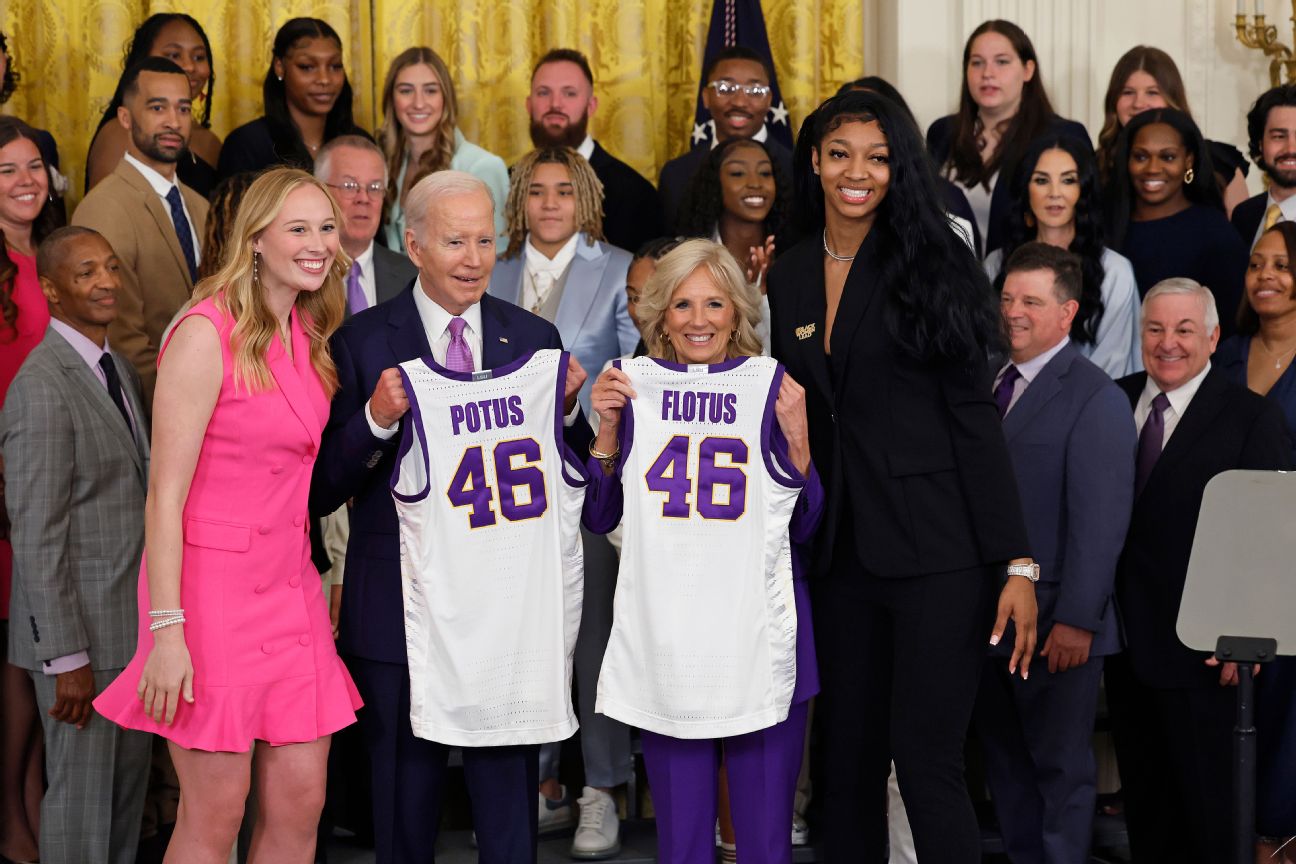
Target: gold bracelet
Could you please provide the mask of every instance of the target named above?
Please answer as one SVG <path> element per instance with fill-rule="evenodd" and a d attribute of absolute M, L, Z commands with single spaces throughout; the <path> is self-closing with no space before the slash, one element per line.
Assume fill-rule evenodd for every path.
<path fill-rule="evenodd" d="M 611 453 L 606 454 L 596 449 L 594 440 L 590 440 L 589 451 L 590 456 L 601 462 L 609 463 L 617 458 L 620 453 L 619 444 L 616 450 Z"/>

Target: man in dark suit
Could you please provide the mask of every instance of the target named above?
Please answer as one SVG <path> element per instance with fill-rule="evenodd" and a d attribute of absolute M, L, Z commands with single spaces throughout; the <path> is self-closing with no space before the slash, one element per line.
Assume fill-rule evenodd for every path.
<path fill-rule="evenodd" d="M 1253 246 L 1262 232 L 1278 222 L 1296 220 L 1296 85 L 1285 84 L 1270 89 L 1260 96 L 1247 114 L 1249 154 L 1271 181 L 1267 190 L 1237 205 L 1232 212 L 1231 222 L 1249 248 Z"/>
<path fill-rule="evenodd" d="M 341 229 L 341 246 L 353 262 L 347 281 L 347 316 L 391 299 L 409 286 L 417 274 L 417 269 L 407 257 L 375 243 L 374 239 L 380 227 L 387 181 L 387 168 L 383 151 L 369 139 L 356 135 L 344 135 L 331 140 L 317 154 L 313 170 L 316 178 L 330 187 L 342 210 L 345 222 Z"/>
<path fill-rule="evenodd" d="M 792 177 L 792 160 L 790 151 L 776 140 L 769 138 L 765 118 L 770 109 L 772 100 L 771 73 L 758 53 L 744 46 L 732 46 L 719 52 L 704 73 L 705 83 L 702 99 L 714 122 L 713 147 L 730 138 L 751 138 L 765 143 L 778 167 L 790 184 Z M 668 231 L 672 230 L 677 220 L 678 210 L 690 181 L 707 158 L 709 148 L 692 146 L 688 151 L 665 164 L 660 173 L 658 187 Z"/>
<path fill-rule="evenodd" d="M 451 321 L 463 319 L 461 337 L 477 370 L 495 368 L 539 348 L 561 348 L 561 338 L 553 325 L 511 304 L 485 295 L 495 258 L 494 214 L 490 194 L 481 180 L 462 172 L 444 171 L 423 178 L 406 196 L 406 249 L 420 271 L 412 289 L 351 318 L 335 335 L 332 346 L 340 380 L 312 482 L 312 509 L 329 513 L 353 497 L 338 643 L 366 703 L 360 722 L 373 766 L 375 841 L 379 864 L 430 860 L 436 838 L 446 775 L 447 745 L 414 737 L 410 726 L 409 675 L 404 635 L 398 521 L 388 484 L 396 454 L 396 431 L 409 406 L 397 364 L 429 354 L 444 364 L 452 338 Z M 474 805 L 474 820 L 482 862 L 518 862 L 535 860 L 538 746 L 462 748 L 464 768 Z M 573 360 L 566 379 L 565 439 L 579 453 L 593 437 L 576 400 L 586 375 Z"/>
<path fill-rule="evenodd" d="M 1028 680 L 1008 675 L 1003 659 L 1011 647 L 1007 639 L 993 650 L 984 670 L 974 718 L 986 755 L 987 776 L 1008 857 L 1017 864 L 1087 862 L 1096 800 L 1096 768 L 1090 743 L 1104 658 L 1120 649 L 1112 594 L 1116 568 L 1132 507 L 1136 437 L 1129 401 L 1113 381 L 1079 352 L 1069 337 L 1082 289 L 1081 261 L 1064 249 L 1037 242 L 1022 245 L 1007 262 L 1000 306 L 1011 346 L 1011 359 L 997 375 L 995 392 L 1023 506 L 1031 549 L 1041 569 L 1036 589 L 1041 657 Z"/>
<path fill-rule="evenodd" d="M 6 396 L 0 440 L 6 459 L 14 564 L 9 661 L 32 675 L 45 736 L 48 789 L 41 806 L 40 858 L 50 864 L 131 864 L 135 861 L 150 761 L 150 735 L 118 726 L 93 712 L 90 701 L 117 676 L 134 654 L 138 630 L 136 591 L 144 542 L 143 521 L 149 461 L 149 434 L 137 373 L 125 358 L 109 347 L 107 335 L 122 284 L 116 253 L 101 235 L 81 226 L 54 231 L 39 247 L 37 261 L 42 289 L 50 305 L 51 327 L 20 369 Z"/>
<path fill-rule="evenodd" d="M 649 240 L 661 236 L 664 230 L 660 204 L 652 184 L 631 167 L 608 153 L 588 132 L 588 123 L 598 107 L 592 71 L 584 55 L 572 49 L 554 49 L 545 54 L 535 65 L 526 105 L 530 118 L 530 136 L 535 147 L 567 146 L 576 150 L 590 163 L 603 186 L 603 227 L 605 236 L 612 245 L 632 252 Z"/>
<path fill-rule="evenodd" d="M 1230 469 L 1290 469 L 1292 456 L 1284 419 L 1276 405 L 1227 379 L 1209 363 L 1219 336 L 1218 315 L 1210 290 L 1189 279 L 1167 279 L 1152 287 L 1143 301 L 1142 356 L 1146 371 L 1120 379 L 1139 427 L 1134 504 L 1130 526 L 1117 571 L 1116 596 L 1127 645 L 1126 652 L 1108 661 L 1106 682 L 1125 801 L 1131 851 L 1135 861 L 1152 863 L 1211 864 L 1232 860 L 1231 801 L 1232 728 L 1234 724 L 1236 665 L 1218 666 L 1209 654 L 1188 649 L 1176 636 L 1176 625 L 1200 504 L 1208 480 Z"/>

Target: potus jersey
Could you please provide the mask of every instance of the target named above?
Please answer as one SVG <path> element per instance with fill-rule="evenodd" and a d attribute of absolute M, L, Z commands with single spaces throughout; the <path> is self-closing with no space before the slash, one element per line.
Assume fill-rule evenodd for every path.
<path fill-rule="evenodd" d="M 625 723 L 668 736 L 689 739 L 729 737 L 772 726 L 786 718 L 796 683 L 796 616 L 788 524 L 805 480 L 770 446 L 783 367 L 767 357 L 737 358 L 720 364 L 687 366 L 646 357 L 618 362 L 636 394 L 623 411 L 620 468 L 623 502 L 624 542 L 615 596 L 613 624 L 598 683 L 596 710 Z"/>
<path fill-rule="evenodd" d="M 410 405 L 391 485 L 399 522 L 405 632 L 410 678 L 410 721 L 414 735 L 450 745 L 491 747 L 564 741 L 577 730 L 570 689 L 573 653 L 580 622 L 583 581 L 583 556 L 579 525 L 585 482 L 582 468 L 562 440 L 563 401 L 568 361 L 566 352 L 546 348 L 493 370 L 474 373 L 452 372 L 425 358 L 399 364 Z"/>

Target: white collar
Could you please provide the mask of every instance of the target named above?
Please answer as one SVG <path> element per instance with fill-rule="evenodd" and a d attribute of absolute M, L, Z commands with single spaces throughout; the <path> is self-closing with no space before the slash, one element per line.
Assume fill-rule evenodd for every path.
<path fill-rule="evenodd" d="M 765 143 L 768 138 L 768 129 L 767 125 L 763 123 L 756 133 L 752 135 L 750 140 Z M 711 149 L 713 149 L 719 145 L 720 141 L 715 135 L 712 136 Z"/>
<path fill-rule="evenodd" d="M 524 245 L 526 265 L 528 270 L 534 273 L 539 272 L 558 274 L 565 270 L 575 256 L 577 244 L 582 238 L 582 232 L 575 232 L 551 260 L 532 245 L 529 232 Z"/>
<path fill-rule="evenodd" d="M 1176 417 L 1181 418 L 1212 367 L 1209 359 L 1202 371 L 1179 387 L 1165 392 Z M 1146 412 L 1152 401 L 1161 391 L 1149 374 L 1139 401 L 1139 409 Z"/>
<path fill-rule="evenodd" d="M 1278 204 L 1282 215 L 1282 221 L 1296 221 L 1296 195 L 1292 195 L 1281 202 L 1275 201 L 1271 194 L 1267 194 L 1266 211 L 1270 205 Z"/>
<path fill-rule="evenodd" d="M 416 307 L 429 339 L 429 347 L 446 332 L 453 317 L 463 318 L 471 331 L 480 336 L 482 332 L 481 325 L 481 312 L 480 301 L 471 305 L 460 316 L 454 316 L 429 297 L 423 287 L 421 275 L 416 280 L 414 288 L 414 299 Z"/>
<path fill-rule="evenodd" d="M 581 144 L 576 148 L 576 152 L 588 161 L 593 154 L 595 143 L 591 136 L 587 133 Z"/>
<path fill-rule="evenodd" d="M 353 262 L 359 264 L 362 270 L 368 267 L 374 256 L 374 242 L 372 238 L 364 252 L 354 258 Z"/>
<path fill-rule="evenodd" d="M 1005 365 L 1005 369 L 1010 365 L 1015 365 L 1022 378 L 1030 385 L 1039 373 L 1064 347 L 1070 343 L 1069 335 L 1064 337 L 1058 344 L 1029 360 L 1019 363 Z"/>
<path fill-rule="evenodd" d="M 140 173 L 159 196 L 166 198 L 173 187 L 179 186 L 175 178 L 169 180 L 154 169 L 134 157 L 129 153 L 125 153 L 124 160 Z"/>

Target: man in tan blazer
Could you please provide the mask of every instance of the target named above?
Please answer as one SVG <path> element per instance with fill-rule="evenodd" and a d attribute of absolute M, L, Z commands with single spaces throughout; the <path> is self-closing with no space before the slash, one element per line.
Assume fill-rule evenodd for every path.
<path fill-rule="evenodd" d="M 139 371 L 146 406 L 150 413 L 161 336 L 174 315 L 190 298 L 201 258 L 201 246 L 209 205 L 197 192 L 177 182 L 176 160 L 188 157 L 186 149 L 191 131 L 191 102 L 188 80 L 181 68 L 166 58 L 150 57 L 128 70 L 124 78 L 123 106 L 118 109 L 118 120 L 131 136 L 126 155 L 114 171 L 87 194 L 74 214 L 73 223 L 95 229 L 107 239 L 120 259 L 122 288 L 118 298 L 118 313 L 109 333 L 113 345 Z"/>

